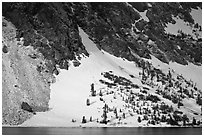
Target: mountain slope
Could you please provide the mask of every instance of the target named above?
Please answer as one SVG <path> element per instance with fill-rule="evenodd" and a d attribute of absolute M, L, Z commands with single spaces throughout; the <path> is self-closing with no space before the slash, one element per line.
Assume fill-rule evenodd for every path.
<path fill-rule="evenodd" d="M 86 49 L 90 56 L 88 57 L 82 57 L 80 66 L 75 68 L 72 64 L 68 71 L 64 70 L 60 70 L 60 73 L 57 77 L 56 83 L 51 86 L 51 98 L 49 103 L 51 110 L 45 113 L 37 113 L 37 115 L 26 121 L 22 126 L 58 126 L 62 127 L 67 126 L 171 126 L 165 122 L 163 122 L 156 124 L 147 124 L 149 120 L 144 120 L 140 123 L 137 121 L 138 117 L 143 118 L 144 114 L 137 114 L 137 110 L 141 107 L 145 110 L 144 108 L 148 108 L 153 111 L 153 107 L 157 104 L 161 105 L 161 102 L 173 106 L 174 111 L 181 111 L 185 114 L 192 120 L 193 117 L 197 117 L 195 118 L 201 120 L 201 113 L 200 108 L 192 99 L 190 104 L 185 98 L 184 103 L 184 107 L 178 109 L 176 104 L 164 98 L 160 95 L 156 94 L 156 90 L 155 90 L 157 86 L 151 87 L 145 84 L 142 84 L 140 79 L 139 72 L 142 73 L 141 69 L 137 68 L 134 63 L 113 56 L 104 51 L 100 51 L 94 43 L 89 39 L 87 34 L 83 30 L 79 28 L 79 33 L 82 38 L 82 41 Z M 112 71 L 111 75 L 112 74 L 120 76 L 128 79 L 139 87 L 135 88 L 125 89 L 126 86 L 118 84 L 118 85 L 113 87 L 109 87 L 99 82 L 99 80 L 104 80 L 108 82 L 112 83 L 112 81 L 105 78 L 101 74 L 105 72 L 109 72 Z M 157 103 L 150 101 L 140 100 L 136 101 L 139 106 L 135 106 L 130 103 L 123 100 L 123 98 L 128 99 L 132 92 L 136 94 L 136 98 L 140 95 L 144 94 L 139 94 L 144 87 L 149 88 L 148 93 L 159 97 L 162 100 Z M 107 125 L 105 124 L 101 124 L 104 104 L 107 104 L 110 109 L 108 116 L 109 121 Z M 94 83 L 94 87 L 96 91 L 96 96 L 91 96 L 90 89 L 91 91 L 90 84 Z M 116 107 L 120 118 L 115 118 L 115 115 L 113 111 L 110 111 Z M 81 124 L 82 118 L 84 115 L 88 122 L 85 124 Z M 86 105 L 86 100 L 90 98 L 91 105 L 89 106 Z M 102 91 L 103 95 L 102 97 L 98 94 Z M 123 118 L 123 114 L 124 112 L 127 118 Z M 89 121 L 90 116 L 92 118 L 92 122 Z M 103 97 L 103 102 L 99 99 Z M 130 77 L 131 74 L 134 78 Z M 123 112 L 119 112 L 120 109 Z M 198 115 L 193 114 L 197 113 Z"/>
<path fill-rule="evenodd" d="M 76 126 L 80 125 L 84 115 L 88 120 L 92 114 L 94 119 L 98 118 L 98 122 L 90 123 L 100 126 L 110 126 L 119 125 L 136 126 L 140 125 L 145 126 L 182 125 L 182 120 L 184 125 L 200 125 L 202 100 L 201 72 L 202 68 L 202 27 L 200 22 L 194 18 L 193 12 L 202 10 L 202 3 L 168 2 L 161 3 L 157 2 L 140 2 L 136 3 L 132 2 L 97 3 L 93 2 L 41 3 L 33 3 L 9 2 L 2 5 L 2 14 L 5 21 L 3 23 L 3 32 L 7 27 L 5 22 L 9 22 L 16 31 L 9 31 L 9 37 L 15 38 L 3 42 L 2 52 L 3 56 L 3 109 L 5 113 L 2 118 L 3 124 L 16 125 L 23 123 L 23 125 L 41 125 L 43 120 L 45 125 Z M 13 85 L 16 81 L 22 85 L 19 90 L 15 90 L 18 85 Z M 183 24 L 189 31 L 183 31 L 181 27 L 176 27 Z M 49 110 L 50 107 L 51 110 L 41 114 L 41 111 Z M 3 38 L 6 38 L 7 33 L 3 33 Z M 171 26 L 176 26 L 173 32 Z M 92 104 L 86 107 L 87 102 Z M 96 97 L 93 88 L 96 90 Z M 18 71 L 14 74 L 13 75 L 13 71 Z M 88 123 L 82 125 L 88 126 Z M 197 120 L 198 124 L 194 121 Z"/>

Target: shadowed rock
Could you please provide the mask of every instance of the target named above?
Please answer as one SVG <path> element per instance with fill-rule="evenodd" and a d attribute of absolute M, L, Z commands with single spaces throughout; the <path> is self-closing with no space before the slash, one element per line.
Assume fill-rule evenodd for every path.
<path fill-rule="evenodd" d="M 22 102 L 21 106 L 21 110 L 22 109 L 26 111 L 30 112 L 34 114 L 36 114 L 33 110 L 31 106 L 26 102 Z"/>

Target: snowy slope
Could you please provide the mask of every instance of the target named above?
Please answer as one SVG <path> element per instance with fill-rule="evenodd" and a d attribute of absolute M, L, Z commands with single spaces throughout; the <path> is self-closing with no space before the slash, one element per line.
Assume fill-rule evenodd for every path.
<path fill-rule="evenodd" d="M 194 81 L 199 89 L 202 90 L 202 66 L 197 66 L 191 63 L 190 63 L 187 65 L 182 65 L 175 62 L 171 62 L 168 64 L 162 62 L 158 59 L 155 57 L 151 55 L 152 60 L 147 60 L 150 62 L 157 68 L 159 68 L 165 72 L 167 73 L 170 67 L 171 70 L 173 70 L 178 74 L 182 74 L 182 76 L 188 80 L 190 80 Z"/>
<path fill-rule="evenodd" d="M 148 123 L 145 119 L 140 123 L 137 121 L 138 117 L 143 117 L 143 114 L 136 114 L 135 110 L 146 108 L 152 110 L 152 107 L 157 104 L 150 101 L 143 101 L 136 97 L 137 101 L 137 106 L 133 106 L 128 103 L 124 101 L 130 96 L 130 92 L 129 92 L 121 86 L 110 88 L 99 82 L 100 79 L 108 82 L 112 82 L 101 75 L 101 73 L 106 72 L 112 71 L 114 75 L 120 76 L 130 80 L 132 83 L 136 84 L 141 88 L 134 88 L 130 90 L 135 94 L 140 94 L 141 96 L 140 89 L 144 87 L 149 88 L 148 93 L 154 95 L 158 96 L 162 101 L 169 105 L 172 105 L 175 110 L 177 110 L 177 105 L 159 95 L 156 94 L 156 87 L 151 88 L 147 85 L 142 84 L 139 76 L 139 72 L 142 72 L 140 68 L 135 67 L 135 63 L 126 60 L 121 58 L 118 58 L 104 51 L 100 51 L 94 43 L 90 40 L 88 36 L 83 30 L 79 28 L 79 33 L 82 39 L 83 44 L 90 55 L 89 57 L 82 57 L 80 61 L 81 65 L 77 67 L 70 66 L 68 70 L 60 70 L 60 74 L 55 78 L 57 78 L 56 83 L 51 85 L 51 98 L 49 103 L 50 111 L 46 112 L 41 112 L 29 119 L 20 126 L 56 126 L 61 127 L 74 126 L 170 126 L 165 123 L 161 123 L 157 125 L 146 124 Z M 107 125 L 98 123 L 97 118 L 100 122 L 102 120 L 103 108 L 105 103 L 108 104 L 109 108 L 113 110 L 113 109 L 117 108 L 117 111 L 121 110 L 123 112 L 121 113 L 118 112 L 119 117 L 123 117 L 122 113 L 124 113 L 126 118 L 118 119 L 115 118 L 115 114 L 111 111 L 107 114 L 110 121 Z M 192 100 L 190 104 L 188 101 L 184 100 L 185 106 L 180 108 L 184 111 L 188 113 L 189 118 L 194 118 L 194 112 L 200 114 L 196 117 L 201 120 L 200 111 L 200 107 L 196 105 L 195 100 Z M 182 73 L 181 68 L 183 67 L 174 64 L 166 65 L 158 60 L 152 56 L 152 60 L 147 60 L 150 62 L 157 68 L 159 64 L 162 70 L 167 72 L 169 67 L 177 71 Z M 92 98 L 90 91 L 91 87 L 90 88 L 91 83 L 94 83 L 97 96 Z M 93 121 L 85 124 L 80 123 L 84 115 L 88 122 L 91 116 Z M 86 100 L 90 98 L 90 106 L 86 106 Z M 103 97 L 98 96 L 100 90 L 103 94 Z M 184 76 L 188 73 L 183 73 Z M 72 120 L 77 121 L 72 123 Z M 130 77 L 131 74 L 134 78 Z M 101 97 L 103 101 L 100 100 Z M 193 70 L 189 70 L 189 72 Z M 141 94 L 145 95 L 144 93 Z"/>
<path fill-rule="evenodd" d="M 82 38 L 82 42 L 83 42 L 90 56 L 85 58 L 82 57 L 81 64 L 79 67 L 75 67 L 71 66 L 68 71 L 66 70 L 60 70 L 60 74 L 57 77 L 56 83 L 51 86 L 51 94 L 50 105 L 51 111 L 43 113 L 39 113 L 35 116 L 29 120 L 24 123 L 23 126 L 37 126 L 41 125 L 52 126 L 73 126 L 73 124 L 70 125 L 71 119 L 76 119 L 77 121 L 81 121 L 83 114 L 87 117 L 93 116 L 100 117 L 101 113 L 98 113 L 97 108 L 103 105 L 100 102 L 96 104 L 93 104 L 93 110 L 86 106 L 86 99 L 89 98 L 90 92 L 90 87 L 91 83 L 95 83 L 95 88 L 98 89 L 101 87 L 100 84 L 97 83 L 99 79 L 103 79 L 100 73 L 107 71 L 113 71 L 114 73 L 122 76 L 132 78 L 128 75 L 131 74 L 137 76 L 141 70 L 136 68 L 134 63 L 126 60 L 125 61 L 121 58 L 118 58 L 104 51 L 100 51 L 92 41 L 88 37 L 86 33 L 81 29 L 79 29 L 80 33 L 79 33 Z M 133 78 L 132 81 L 141 84 L 139 80 Z M 43 119 L 43 124 L 40 123 Z M 92 101 L 94 102 L 94 98 Z"/>

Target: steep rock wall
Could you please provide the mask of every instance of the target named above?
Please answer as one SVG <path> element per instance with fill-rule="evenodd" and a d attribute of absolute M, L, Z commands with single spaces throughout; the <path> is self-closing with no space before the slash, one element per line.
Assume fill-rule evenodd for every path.
<path fill-rule="evenodd" d="M 30 46 L 25 47 L 22 40 L 19 41 L 15 38 L 16 34 L 16 30 L 15 26 L 3 18 L 3 40 L 2 44 L 3 48 L 2 57 L 2 112 L 2 124 L 7 125 L 5 124 L 13 125 L 20 124 L 33 115 L 34 114 L 22 109 L 21 110 L 22 105 L 22 101 L 28 103 L 34 112 L 44 111 L 48 110 L 48 103 L 50 96 L 49 97 L 50 92 L 50 88 L 49 86 L 51 82 L 53 82 L 54 78 L 51 73 L 46 72 L 46 68 L 45 61 L 42 55 L 35 50 Z M 41 72 L 39 72 L 39 68 L 42 68 Z"/>

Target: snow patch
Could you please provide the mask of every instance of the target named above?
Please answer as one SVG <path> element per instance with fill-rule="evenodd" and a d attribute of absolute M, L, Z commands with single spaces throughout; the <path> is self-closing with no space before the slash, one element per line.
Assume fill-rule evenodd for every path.
<path fill-rule="evenodd" d="M 145 21 L 149 22 L 149 20 L 147 16 L 146 17 L 147 10 L 143 11 L 145 12 L 139 12 L 142 17 Z"/>
<path fill-rule="evenodd" d="M 191 12 L 190 13 L 196 24 L 197 22 L 201 27 L 202 25 L 202 8 L 201 10 L 199 6 L 198 9 L 191 9 Z"/>
<path fill-rule="evenodd" d="M 134 11 L 140 14 L 140 18 L 141 17 L 138 21 L 142 19 L 143 19 L 148 22 L 149 22 L 149 20 L 147 16 L 146 17 L 147 10 L 143 11 L 145 12 L 140 12 L 136 9 L 130 4 L 127 2 L 126 1 L 127 6 L 131 7 L 131 9 L 132 7 Z M 151 5 L 152 4 L 148 5 L 151 6 Z"/>
<path fill-rule="evenodd" d="M 193 31 L 192 27 L 185 22 L 181 19 L 177 17 L 172 17 L 176 22 L 175 24 L 169 23 L 168 22 L 167 27 L 165 27 L 166 34 L 167 33 L 173 34 L 176 35 L 180 34 L 178 32 L 180 29 L 183 33 L 191 35 L 194 39 L 201 38 L 202 32 L 196 31 L 198 32 L 196 32 L 198 36 L 196 36 L 196 34 L 191 31 Z M 201 15 L 200 18 L 202 17 Z"/>

